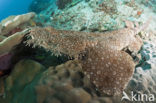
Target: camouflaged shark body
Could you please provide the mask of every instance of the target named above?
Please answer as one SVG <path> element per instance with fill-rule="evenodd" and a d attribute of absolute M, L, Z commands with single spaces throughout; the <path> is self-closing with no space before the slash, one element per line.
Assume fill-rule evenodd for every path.
<path fill-rule="evenodd" d="M 133 74 L 135 68 L 135 64 L 132 57 L 131 57 L 130 53 L 134 52 L 137 53 L 140 49 L 142 45 L 142 41 L 138 35 L 137 34 L 142 30 L 139 28 L 125 28 L 117 30 L 105 32 L 103 33 L 96 33 L 84 32 L 72 31 L 58 30 L 51 27 L 42 28 L 36 27 L 38 28 L 32 28 L 31 32 L 29 34 L 32 38 L 27 41 L 27 45 L 32 44 L 35 46 L 41 46 L 48 50 L 50 50 L 53 54 L 57 56 L 63 54 L 69 55 L 71 57 L 75 57 L 75 59 L 78 59 L 82 67 L 82 69 L 85 75 L 86 75 L 102 94 L 113 95 L 117 94 L 122 92 L 131 78 Z M 125 52 L 128 50 L 130 52 Z"/>

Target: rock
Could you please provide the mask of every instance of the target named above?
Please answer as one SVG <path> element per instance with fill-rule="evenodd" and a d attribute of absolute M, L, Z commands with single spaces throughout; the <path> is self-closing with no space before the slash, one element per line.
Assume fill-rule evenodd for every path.
<path fill-rule="evenodd" d="M 155 41 L 156 36 L 155 35 L 154 37 L 155 33 L 154 31 L 154 35 L 150 33 L 148 34 L 153 36 L 152 37 L 151 39 L 151 36 L 149 41 L 149 37 L 146 37 L 145 41 L 144 39 L 144 43 L 141 50 L 140 51 L 142 57 L 140 63 L 136 68 L 135 72 L 126 89 L 125 90 L 127 94 L 130 94 L 131 92 L 132 91 L 136 93 L 140 93 L 149 95 L 152 94 L 155 96 L 156 94 L 156 88 L 155 90 L 156 82 L 156 57 L 154 56 L 156 52 L 155 51 L 156 48 Z M 142 102 L 145 103 L 147 102 Z M 154 101 L 155 103 L 155 100 Z"/>
<path fill-rule="evenodd" d="M 32 60 L 28 60 L 24 59 L 26 60 L 22 60 L 17 63 L 14 68 L 10 75 L 7 77 L 6 82 L 6 87 L 7 85 L 6 89 L 9 90 L 13 88 L 14 87 L 18 87 L 19 91 L 26 85 L 32 81 L 38 73 L 40 73 L 44 68 L 44 66 L 43 66 L 37 62 Z"/>
<path fill-rule="evenodd" d="M 35 100 L 36 94 L 35 96 L 34 86 L 36 85 L 37 81 L 39 78 L 40 73 L 44 70 L 45 70 L 45 67 L 37 62 L 33 60 L 27 59 L 22 59 L 24 60 L 20 60 L 14 67 L 14 68 L 9 76 L 6 78 L 5 83 L 5 94 L 6 94 L 4 98 L 0 98 L 0 102 L 3 101 L 3 103 L 11 103 L 9 102 L 15 103 L 20 102 L 25 103 L 29 102 L 30 103 L 35 103 L 36 99 Z"/>
<path fill-rule="evenodd" d="M 27 95 L 22 93 L 25 91 L 30 89 L 31 93 L 32 92 L 34 88 L 36 94 L 32 97 L 37 99 L 37 103 L 44 103 L 42 102 L 51 103 L 89 103 L 87 102 L 91 101 L 91 95 L 94 94 L 95 97 L 96 95 L 96 93 L 93 88 L 94 86 L 88 82 L 88 88 L 87 85 L 84 85 L 84 82 L 88 80 L 87 79 L 83 74 L 81 71 L 81 68 L 77 61 L 72 60 L 70 61 L 69 61 L 64 64 L 59 65 L 55 67 L 50 67 L 39 75 L 38 75 L 39 77 L 36 81 L 36 79 L 31 82 L 31 83 L 27 85 L 27 89 L 23 89 L 25 90 L 22 92 L 21 91 L 22 95 Z M 89 91 L 86 88 L 90 89 L 91 92 L 87 92 Z M 33 89 L 31 89 L 29 88 L 33 88 Z M 93 93 L 91 94 L 89 93 Z M 32 103 L 31 101 L 30 103 Z M 84 79 L 86 80 L 83 80 Z"/>
<path fill-rule="evenodd" d="M 11 74 L 6 81 L 6 99 L 9 101 L 5 103 L 20 103 L 18 102 L 27 103 L 45 103 L 84 103 L 121 103 L 121 95 L 112 97 L 105 97 L 105 95 L 101 97 L 101 93 L 96 89 L 95 85 L 91 83 L 88 77 L 92 77 L 93 79 L 97 79 L 101 80 L 101 76 L 103 77 L 103 73 L 99 78 L 95 78 L 94 75 L 102 73 L 96 70 L 94 72 L 86 70 L 90 75 L 95 74 L 92 76 L 87 76 L 83 74 L 82 69 L 79 63 L 72 60 L 60 65 L 55 67 L 51 67 L 44 71 L 41 71 L 44 69 L 39 69 L 43 67 L 42 65 L 31 60 L 24 60 L 15 66 L 15 68 Z M 98 31 L 102 32 L 108 30 L 116 29 L 124 27 L 124 20 L 136 21 L 137 18 L 139 21 L 144 22 L 146 17 L 147 12 L 142 16 L 141 14 L 137 15 L 137 9 L 143 9 L 139 6 L 132 7 L 135 2 L 129 3 L 124 3 L 120 0 L 122 2 L 114 2 L 114 0 L 100 0 L 85 0 L 77 4 L 72 4 L 72 6 L 68 8 L 64 9 L 67 3 L 68 5 L 68 0 L 65 0 L 63 5 L 59 5 L 63 7 L 60 11 L 53 11 L 53 5 L 46 4 L 42 6 L 48 6 L 50 7 L 42 8 L 38 11 L 39 22 L 41 20 L 41 24 L 44 26 L 48 25 L 57 27 L 56 28 L 69 30 L 70 29 L 74 30 L 87 31 Z M 155 83 L 156 79 L 155 61 L 156 53 L 154 52 L 155 48 L 153 43 L 148 43 L 148 41 L 146 45 L 145 43 L 141 52 L 142 56 L 142 65 L 137 67 L 133 76 L 125 90 L 128 94 L 132 90 L 136 92 L 147 93 L 147 94 L 151 93 L 156 94 L 156 90 Z M 106 51 L 102 50 L 101 51 L 97 48 L 94 48 L 95 52 L 90 50 L 90 54 L 85 56 L 82 58 L 87 64 L 89 60 L 89 65 L 84 64 L 83 67 L 88 66 L 85 68 L 93 68 L 93 63 L 95 67 L 100 69 L 99 64 L 98 59 L 101 60 L 101 67 L 108 66 L 103 62 L 100 54 L 104 53 L 104 58 L 105 57 L 109 56 L 113 56 L 108 52 L 108 55 L 105 55 Z M 128 72 L 123 70 L 125 70 L 133 64 L 128 61 L 129 65 L 124 65 L 122 60 L 121 62 L 116 63 L 120 65 L 117 67 L 120 68 L 122 64 L 126 69 L 122 70 L 123 68 L 119 71 L 116 67 L 115 63 L 109 64 L 110 66 L 114 65 L 115 66 L 112 71 L 107 71 L 111 79 L 113 77 L 112 82 L 110 82 L 107 77 L 104 83 L 107 79 L 110 84 L 119 79 L 124 82 L 128 82 L 123 78 Z M 133 51 L 137 51 L 141 48 L 139 44 L 137 48 L 135 42 L 140 40 L 132 38 L 128 44 L 133 44 L 132 46 L 126 45 L 125 47 L 126 42 L 122 40 L 129 40 L 129 36 L 124 36 L 128 38 L 122 38 L 122 32 L 118 37 L 122 42 L 120 42 L 117 48 L 120 52 L 126 52 L 122 50 L 126 47 Z M 82 45 L 71 46 L 73 50 L 73 48 L 79 48 L 72 52 L 73 54 L 79 50 L 79 54 L 82 50 L 86 50 L 85 42 L 87 44 L 85 39 L 84 45 L 81 40 Z M 59 46 L 61 45 L 65 49 L 63 53 L 66 53 L 68 45 L 58 40 L 56 44 L 61 44 L 55 49 L 61 50 Z M 43 43 L 43 46 L 51 48 L 51 46 L 48 46 L 52 40 L 47 41 L 47 38 L 45 43 L 41 42 L 38 43 Z M 115 61 L 113 58 L 117 52 L 118 51 L 113 51 L 114 53 L 113 57 L 110 58 L 110 61 Z M 117 87 L 122 86 L 122 83 L 116 82 Z M 124 76 L 118 79 L 118 72 L 122 72 L 119 74 Z M 100 52 L 98 56 L 93 54 L 97 51 Z M 66 31 L 62 34 L 67 33 L 67 37 L 69 37 L 69 32 Z M 46 38 L 43 32 L 43 38 L 37 39 L 39 40 Z M 114 59 L 120 61 L 120 56 Z M 0 33 L 3 27 L 0 24 Z M 132 72 L 128 78 L 129 80 L 132 75 Z M 44 30 L 40 30 L 38 34 L 42 32 Z M 41 9 L 45 9 L 45 10 L 41 12 L 40 13 Z M 107 43 L 105 43 L 109 46 L 113 46 Z M 134 43 L 130 42 L 134 39 Z M 34 70 L 33 65 L 35 68 L 39 68 Z M 101 86 L 101 81 L 98 81 Z M 104 89 L 108 90 L 103 85 Z M 112 42 L 113 45 L 117 43 Z M 63 41 L 67 42 L 68 39 Z M 139 16 L 142 19 L 138 19 Z M 71 40 L 75 42 L 73 38 Z M 74 44 L 71 41 L 70 44 Z M 91 59 L 86 57 L 92 57 Z M 90 63 L 90 60 L 94 62 Z M 0 98 L 0 102 L 3 102 Z M 113 36 L 109 39 L 110 41 Z M 143 69 L 145 66 L 146 70 Z M 105 74 L 106 72 L 101 71 Z M 155 2 L 152 0 L 153 4 Z M 41 19 L 44 18 L 43 21 Z M 78 34 L 80 35 L 80 31 Z M 1 51 L 4 49 L 0 49 Z M 26 69 L 24 70 L 20 68 Z M 119 45 L 122 44 L 123 46 Z M 108 85 L 107 83 L 104 84 Z M 77 37 L 74 38 L 77 39 Z M 79 39 L 82 40 L 82 38 Z M 53 46 L 56 47 L 56 45 Z"/>
<path fill-rule="evenodd" d="M 30 30 L 26 27 L 29 25 L 29 27 L 31 23 L 30 22 L 35 15 L 35 13 L 28 13 L 26 14 L 14 16 L 11 16 L 5 19 L 0 22 L 0 70 L 7 70 L 10 66 L 12 57 L 14 54 L 12 53 L 14 48 L 19 44 L 20 44 L 23 39 L 23 38 L 29 31 Z M 20 29 L 19 27 L 20 25 Z M 26 28 L 28 29 L 25 29 Z"/>
<path fill-rule="evenodd" d="M 56 3 L 59 9 L 53 9 L 54 5 L 51 3 L 48 8 L 39 13 L 38 18 L 36 21 L 38 21 L 42 24 L 48 26 L 46 25 L 50 25 L 58 29 L 73 30 L 80 31 L 101 31 L 112 30 L 122 28 L 124 27 L 124 20 L 128 20 L 135 21 L 137 18 L 137 10 L 140 9 L 142 10 L 142 7 L 138 6 L 138 5 L 137 3 L 133 2 L 133 5 L 137 5 L 137 6 L 133 7 L 129 7 L 128 5 L 123 2 L 125 1 L 111 0 L 107 1 L 107 0 L 82 0 L 67 0 L 61 1 L 63 0 L 57 0 L 57 2 Z M 141 21 L 145 21 L 143 20 L 138 20 Z"/>

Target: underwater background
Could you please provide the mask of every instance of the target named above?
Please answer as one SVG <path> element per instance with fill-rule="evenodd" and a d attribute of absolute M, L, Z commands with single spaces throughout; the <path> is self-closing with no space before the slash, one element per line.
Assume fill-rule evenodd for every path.
<path fill-rule="evenodd" d="M 0 103 L 156 103 L 156 0 L 0 0 Z"/>
<path fill-rule="evenodd" d="M 23 14 L 28 12 L 28 8 L 30 4 L 32 1 L 33 0 L 26 0 L 24 1 L 20 0 L 0 0 L 0 8 L 1 6 L 0 13 L 0 21 L 5 18 L 11 15 L 16 15 Z"/>

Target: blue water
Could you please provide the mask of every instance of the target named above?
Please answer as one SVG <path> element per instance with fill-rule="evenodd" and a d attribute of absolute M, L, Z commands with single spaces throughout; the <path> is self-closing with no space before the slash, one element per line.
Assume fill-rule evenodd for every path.
<path fill-rule="evenodd" d="M 30 4 L 32 1 L 33 0 L 0 0 L 0 21 L 5 18 L 11 15 L 16 15 L 26 13 L 28 12 L 28 8 Z"/>

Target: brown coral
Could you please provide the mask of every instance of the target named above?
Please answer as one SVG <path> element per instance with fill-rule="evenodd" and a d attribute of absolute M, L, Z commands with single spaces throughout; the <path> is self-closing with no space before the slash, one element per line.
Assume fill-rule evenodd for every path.
<path fill-rule="evenodd" d="M 126 28 L 118 30 L 106 32 L 104 33 L 95 33 L 81 32 L 71 31 L 57 30 L 53 28 L 49 27 L 46 28 L 34 28 L 32 29 L 30 34 L 28 35 L 31 35 L 32 39 L 28 40 L 27 43 L 29 44 L 34 43 L 34 45 L 38 45 L 42 46 L 47 49 L 52 51 L 55 55 L 61 54 L 65 54 L 74 57 L 78 58 L 81 64 L 82 64 L 82 68 L 84 72 L 96 86 L 99 90 L 105 94 L 112 95 L 120 93 L 125 87 L 132 76 L 135 66 L 132 58 L 129 54 L 122 50 L 126 48 L 131 52 L 135 52 L 137 53 L 140 48 L 142 44 L 142 42 L 139 37 L 137 37 L 136 33 L 138 33 L 137 29 L 131 28 Z"/>

